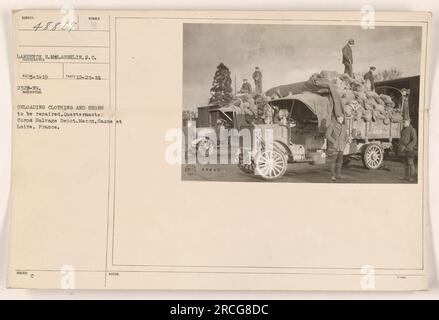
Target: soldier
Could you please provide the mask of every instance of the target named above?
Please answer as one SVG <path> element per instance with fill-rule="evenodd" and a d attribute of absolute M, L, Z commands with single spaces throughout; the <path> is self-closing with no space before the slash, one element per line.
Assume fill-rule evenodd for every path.
<path fill-rule="evenodd" d="M 351 46 L 355 44 L 355 43 L 354 39 L 350 39 L 347 44 L 343 47 L 342 52 L 342 63 L 344 64 L 345 68 L 345 69 L 344 73 L 349 75 L 352 79 L 353 77 L 353 69 L 352 64 L 353 66 L 353 59 L 352 50 Z"/>
<path fill-rule="evenodd" d="M 371 91 L 375 91 L 375 82 L 374 73 L 377 67 L 371 66 L 369 71 L 364 75 L 364 79 L 369 87 Z"/>
<path fill-rule="evenodd" d="M 399 146 L 399 150 L 398 151 L 400 155 L 404 156 L 405 175 L 399 179 L 403 180 L 407 180 L 410 182 L 415 182 L 415 168 L 414 159 L 415 153 L 414 149 L 417 143 L 417 136 L 416 131 L 413 127 L 409 118 L 404 118 L 403 128 L 401 134 Z"/>
<path fill-rule="evenodd" d="M 243 79 L 243 81 L 240 91 L 240 93 L 250 93 L 252 92 L 252 88 L 250 83 L 249 83 L 247 79 Z"/>
<path fill-rule="evenodd" d="M 258 94 L 262 94 L 262 74 L 259 68 L 260 67 L 255 67 L 255 70 L 252 76 L 255 84 L 255 92 Z"/>
<path fill-rule="evenodd" d="M 280 124 L 284 125 L 288 125 L 288 121 L 289 113 L 287 109 L 281 109 L 278 114 L 279 122 Z"/>
<path fill-rule="evenodd" d="M 329 125 L 327 129 L 325 134 L 327 141 L 327 159 L 329 163 L 329 167 L 331 172 L 331 180 L 335 181 L 338 179 L 343 179 L 345 178 L 341 175 L 341 171 L 343 162 L 343 155 L 346 145 L 349 141 L 348 134 L 348 129 L 344 122 L 344 116 L 342 115 L 337 116 L 336 121 L 333 120 Z"/>

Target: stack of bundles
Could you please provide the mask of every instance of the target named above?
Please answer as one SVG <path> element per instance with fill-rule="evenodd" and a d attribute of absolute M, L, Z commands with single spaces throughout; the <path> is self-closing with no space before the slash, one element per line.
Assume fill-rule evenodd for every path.
<path fill-rule="evenodd" d="M 346 74 L 341 75 L 336 72 L 330 71 L 322 71 L 318 76 L 332 82 L 340 95 L 343 106 L 344 115 L 348 118 L 353 118 L 357 120 L 363 119 L 368 122 L 373 121 L 381 121 L 385 124 L 389 124 L 391 122 L 401 122 L 403 118 L 400 110 L 395 109 L 395 104 L 390 96 L 377 93 L 368 89 L 364 79 L 360 76 L 355 74 L 353 78 Z"/>
<path fill-rule="evenodd" d="M 229 106 L 234 109 L 238 113 L 243 113 L 247 122 L 251 123 L 255 121 L 257 123 L 261 122 L 271 123 L 272 121 L 274 111 L 268 103 L 269 99 L 261 95 L 243 94 L 238 96 L 231 102 Z"/>
<path fill-rule="evenodd" d="M 242 95 L 241 98 L 242 102 L 241 107 L 246 115 L 248 115 L 254 118 L 256 118 L 258 113 L 258 111 L 257 107 L 254 102 L 254 100 L 250 94 L 244 94 L 246 95 Z"/>
<path fill-rule="evenodd" d="M 263 118 L 264 116 L 265 110 L 265 106 L 267 103 L 263 96 L 259 95 L 258 95 L 254 97 L 254 101 L 257 109 L 257 114 L 258 118 Z"/>
<path fill-rule="evenodd" d="M 237 113 L 243 114 L 244 113 L 243 106 L 243 101 L 239 98 L 235 98 L 230 102 L 229 106 Z"/>

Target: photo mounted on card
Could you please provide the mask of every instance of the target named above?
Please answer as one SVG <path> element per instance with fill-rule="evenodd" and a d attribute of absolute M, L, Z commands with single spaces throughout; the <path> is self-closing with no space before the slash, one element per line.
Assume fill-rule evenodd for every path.
<path fill-rule="evenodd" d="M 12 219 L 8 281 L 10 288 L 244 290 L 423 290 L 428 288 L 428 256 L 425 248 L 428 182 L 429 47 L 431 31 L 431 14 L 423 12 L 329 12 L 128 11 L 78 10 L 70 8 L 62 10 L 21 10 L 13 12 L 13 152 L 11 209 Z"/>

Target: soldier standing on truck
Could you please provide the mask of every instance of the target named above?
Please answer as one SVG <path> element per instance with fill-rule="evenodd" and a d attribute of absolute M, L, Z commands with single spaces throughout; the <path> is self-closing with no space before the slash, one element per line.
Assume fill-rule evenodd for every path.
<path fill-rule="evenodd" d="M 414 149 L 416 145 L 417 141 L 417 136 L 416 131 L 413 127 L 410 122 L 411 122 L 409 118 L 404 118 L 403 128 L 401 134 L 399 146 L 399 150 L 398 151 L 400 155 L 404 156 L 404 160 L 405 174 L 400 180 L 407 180 L 410 182 L 415 182 L 415 166 L 414 161 L 415 153 Z"/>
<path fill-rule="evenodd" d="M 347 44 L 343 47 L 342 52 L 342 63 L 344 64 L 345 68 L 345 69 L 344 73 L 349 75 L 352 79 L 353 77 L 353 57 L 352 50 L 351 46 L 355 44 L 355 43 L 354 39 L 350 39 Z"/>
<path fill-rule="evenodd" d="M 255 92 L 258 94 L 262 94 L 262 74 L 259 68 L 260 67 L 255 67 L 255 70 L 252 76 L 253 79 L 255 84 Z"/>
<path fill-rule="evenodd" d="M 371 66 L 369 71 L 364 75 L 364 79 L 369 87 L 369 88 L 371 91 L 375 91 L 375 82 L 374 73 L 377 67 Z"/>
<path fill-rule="evenodd" d="M 348 136 L 348 129 L 344 122 L 344 115 L 338 115 L 336 120 L 332 120 L 327 129 L 325 134 L 327 141 L 327 150 L 326 152 L 330 170 L 331 174 L 331 180 L 334 181 L 338 179 L 343 179 L 345 178 L 341 175 L 341 171 L 343 162 L 343 156 L 344 150 L 349 139 Z"/>
<path fill-rule="evenodd" d="M 250 83 L 249 83 L 247 79 L 243 79 L 243 82 L 241 88 L 239 92 L 242 93 L 250 93 L 252 92 L 252 88 Z"/>

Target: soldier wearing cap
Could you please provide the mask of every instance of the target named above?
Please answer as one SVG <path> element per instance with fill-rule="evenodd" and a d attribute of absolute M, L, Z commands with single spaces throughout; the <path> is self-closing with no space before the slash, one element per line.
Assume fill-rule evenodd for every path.
<path fill-rule="evenodd" d="M 375 91 L 375 80 L 374 73 L 376 69 L 376 67 L 375 66 L 371 66 L 369 71 L 364 75 L 364 79 L 369 87 L 371 91 Z"/>
<path fill-rule="evenodd" d="M 255 67 L 255 70 L 252 76 L 253 79 L 255 84 L 255 92 L 258 94 L 262 94 L 262 74 L 259 67 Z"/>
<path fill-rule="evenodd" d="M 327 140 L 327 162 L 328 162 L 331 174 L 331 180 L 335 181 L 338 179 L 345 179 L 341 174 L 343 159 L 344 150 L 347 144 L 351 142 L 348 133 L 348 128 L 346 124 L 344 124 L 344 115 L 339 115 L 329 123 L 326 131 L 325 136 Z"/>
<path fill-rule="evenodd" d="M 403 127 L 401 134 L 398 153 L 404 157 L 404 175 L 400 180 L 407 180 L 410 182 L 415 182 L 415 174 L 416 174 L 414 161 L 415 153 L 414 149 L 417 143 L 417 136 L 416 131 L 413 127 L 409 118 L 404 118 Z"/>
<path fill-rule="evenodd" d="M 343 47 L 342 52 L 342 63 L 344 64 L 345 68 L 345 69 L 344 73 L 350 75 L 348 76 L 353 77 L 353 57 L 352 50 L 351 46 L 355 44 L 355 43 L 354 39 L 350 39 L 347 44 Z"/>
<path fill-rule="evenodd" d="M 243 81 L 240 91 L 240 93 L 250 93 L 252 92 L 252 88 L 250 83 L 249 83 L 247 79 L 243 79 Z"/>

